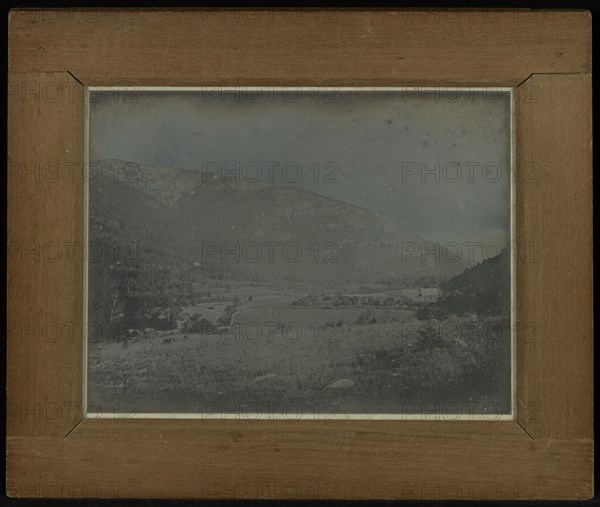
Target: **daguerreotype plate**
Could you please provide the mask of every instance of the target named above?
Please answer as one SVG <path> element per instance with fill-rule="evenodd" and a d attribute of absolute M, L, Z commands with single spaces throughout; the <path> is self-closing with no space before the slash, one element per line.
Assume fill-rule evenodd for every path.
<path fill-rule="evenodd" d="M 218 88 L 92 88 L 88 89 L 87 294 L 86 404 L 89 418 L 124 412 L 136 417 L 268 418 L 285 419 L 421 419 L 442 414 L 448 419 L 512 419 L 514 383 L 513 338 L 512 177 L 512 92 L 501 88 Z"/>

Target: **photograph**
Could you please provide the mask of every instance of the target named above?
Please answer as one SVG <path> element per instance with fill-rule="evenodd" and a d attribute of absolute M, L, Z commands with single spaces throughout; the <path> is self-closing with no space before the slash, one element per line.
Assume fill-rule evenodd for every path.
<path fill-rule="evenodd" d="M 85 312 L 85 402 L 88 418 L 113 416 L 263 419 L 405 419 L 490 420 L 513 419 L 514 358 L 513 94 L 509 88 L 230 87 L 90 87 L 87 92 Z"/>
<path fill-rule="evenodd" d="M 167 7 L 13 8 L 7 13 L 7 194 L 6 497 L 14 498 L 209 501 L 331 502 L 588 500 L 595 495 L 594 385 L 592 33 L 594 12 L 577 5 L 547 8 L 277 7 Z"/>

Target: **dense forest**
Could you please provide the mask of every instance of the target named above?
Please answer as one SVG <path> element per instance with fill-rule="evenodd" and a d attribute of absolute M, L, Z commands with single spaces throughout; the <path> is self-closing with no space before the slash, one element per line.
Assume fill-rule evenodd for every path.
<path fill-rule="evenodd" d="M 436 304 L 423 306 L 417 314 L 420 320 L 425 320 L 431 318 L 442 320 L 451 315 L 465 315 L 472 314 L 484 316 L 509 316 L 510 312 L 511 290 L 510 263 L 510 251 L 505 248 L 496 256 L 485 260 L 441 284 L 442 295 Z"/>

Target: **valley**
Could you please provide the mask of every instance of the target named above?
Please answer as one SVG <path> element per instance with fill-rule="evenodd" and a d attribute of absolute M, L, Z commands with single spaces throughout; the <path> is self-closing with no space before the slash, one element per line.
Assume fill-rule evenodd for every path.
<path fill-rule="evenodd" d="M 283 418 L 290 414 L 328 417 L 346 414 L 380 414 L 443 411 L 449 406 L 471 404 L 471 412 L 493 416 L 510 410 L 510 323 L 507 309 L 488 296 L 510 281 L 504 256 L 498 262 L 469 267 L 464 262 L 419 255 L 421 250 L 434 251 L 436 246 L 387 215 L 291 187 L 234 181 L 194 171 L 133 165 L 122 161 L 97 161 L 95 177 L 90 183 L 90 242 L 99 254 L 89 260 L 88 411 L 104 413 L 125 411 L 140 413 L 256 414 L 270 407 Z M 472 306 L 459 307 L 464 294 L 469 294 Z M 476 302 L 493 301 L 490 307 L 475 307 Z"/>

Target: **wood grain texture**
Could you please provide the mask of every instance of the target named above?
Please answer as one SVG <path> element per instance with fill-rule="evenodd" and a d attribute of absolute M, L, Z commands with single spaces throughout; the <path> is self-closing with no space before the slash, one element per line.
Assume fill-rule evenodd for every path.
<path fill-rule="evenodd" d="M 8 442 L 8 468 L 28 472 L 22 475 L 12 474 L 8 484 L 9 493 L 16 496 L 70 496 L 182 498 L 335 498 L 358 499 L 498 499 L 588 498 L 592 487 L 589 469 L 592 458 L 592 446 L 589 440 L 532 440 L 515 423 L 405 422 L 310 422 L 154 421 L 127 420 L 123 421 L 84 421 L 67 438 L 41 439 L 10 438 Z"/>
<path fill-rule="evenodd" d="M 83 135 L 83 88 L 67 73 L 13 74 L 9 78 L 8 131 L 8 267 L 7 386 L 7 435 L 64 436 L 81 417 L 82 341 L 82 315 L 83 181 L 82 175 Z"/>
<path fill-rule="evenodd" d="M 222 11 L 26 11 L 11 11 L 9 41 L 10 75 L 9 83 L 8 414 L 7 465 L 8 494 L 23 497 L 376 498 L 389 499 L 579 499 L 593 496 L 591 252 L 591 26 L 587 12 L 501 11 L 451 13 L 391 11 L 299 11 Z M 517 237 L 518 377 L 517 422 L 295 421 L 81 420 L 81 367 L 82 272 L 83 210 L 83 97 L 80 83 L 114 85 L 413 85 L 468 84 L 516 86 L 533 73 L 517 92 Z"/>
<path fill-rule="evenodd" d="M 593 320 L 592 249 L 592 166 L 591 75 L 535 75 L 519 87 L 517 114 L 517 271 L 517 298 L 518 318 L 522 332 L 518 339 L 517 366 L 519 373 L 517 410 L 521 424 L 535 438 L 593 438 Z"/>
<path fill-rule="evenodd" d="M 317 10 L 92 10 L 13 10 L 10 17 L 9 66 L 13 72 L 68 70 L 86 85 L 149 84 L 220 84 L 331 84 L 340 85 L 457 84 L 516 85 L 533 73 L 579 73 L 591 71 L 591 20 L 589 12 L 512 10 L 495 11 Z"/>

